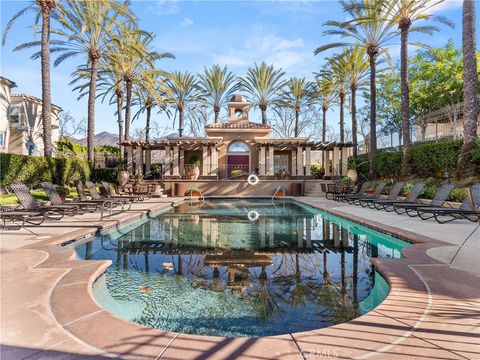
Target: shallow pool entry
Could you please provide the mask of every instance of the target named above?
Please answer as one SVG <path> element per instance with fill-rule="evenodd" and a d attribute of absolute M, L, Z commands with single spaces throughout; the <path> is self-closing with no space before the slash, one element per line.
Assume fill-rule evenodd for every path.
<path fill-rule="evenodd" d="M 100 304 L 118 316 L 143 325 L 173 332 L 234 337 L 275 335 L 321 328 L 348 321 L 370 310 L 383 300 L 388 292 L 388 285 L 371 266 L 370 257 L 400 258 L 402 250 L 408 243 L 292 201 L 250 200 L 209 200 L 196 204 L 183 204 L 154 218 L 76 245 L 77 256 L 86 259 L 109 259 L 114 263 L 94 285 L 94 295 Z"/>

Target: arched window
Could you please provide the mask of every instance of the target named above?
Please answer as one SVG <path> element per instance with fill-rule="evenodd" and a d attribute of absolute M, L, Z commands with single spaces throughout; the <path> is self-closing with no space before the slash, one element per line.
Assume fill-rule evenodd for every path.
<path fill-rule="evenodd" d="M 248 146 L 244 142 L 240 141 L 232 141 L 228 146 L 227 151 L 228 153 L 243 154 L 247 154 L 250 152 Z"/>

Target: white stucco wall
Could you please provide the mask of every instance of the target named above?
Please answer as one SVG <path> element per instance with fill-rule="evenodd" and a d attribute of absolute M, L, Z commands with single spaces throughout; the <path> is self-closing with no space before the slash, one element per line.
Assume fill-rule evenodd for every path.
<path fill-rule="evenodd" d="M 11 97 L 11 87 L 4 83 L 0 82 L 0 132 L 3 136 L 3 145 L 0 145 L 0 152 L 7 152 L 9 144 L 8 143 L 10 133 L 9 128 L 8 115 L 10 107 Z"/>

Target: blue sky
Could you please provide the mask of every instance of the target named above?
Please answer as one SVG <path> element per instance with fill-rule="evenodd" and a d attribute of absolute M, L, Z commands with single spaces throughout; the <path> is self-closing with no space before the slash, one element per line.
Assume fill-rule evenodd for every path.
<path fill-rule="evenodd" d="M 345 20 L 346 16 L 337 1 L 197 1 L 133 0 L 132 9 L 139 19 L 141 28 L 156 34 L 155 43 L 156 50 L 173 52 L 176 60 L 166 59 L 158 62 L 158 67 L 167 70 L 186 70 L 196 73 L 215 63 L 228 65 L 235 74 L 242 75 L 253 62 L 266 61 L 284 69 L 288 76 L 304 76 L 312 79 L 312 73 L 321 67 L 324 56 L 314 56 L 313 51 L 317 46 L 333 41 L 333 37 L 321 35 L 325 28 L 322 24 L 329 20 Z M 15 81 L 18 86 L 13 92 L 22 92 L 41 97 L 40 62 L 30 60 L 31 50 L 12 53 L 12 49 L 19 44 L 33 39 L 33 15 L 29 14 L 20 19 L 15 25 L 5 45 L 1 49 L 1 75 Z M 52 70 L 52 101 L 79 119 L 86 118 L 86 99 L 77 100 L 77 93 L 72 92 L 69 84 L 71 71 L 85 59 L 78 58 L 67 61 Z M 446 16 L 456 24 L 455 30 L 441 25 L 441 31 L 431 37 L 412 35 L 413 40 L 420 40 L 431 46 L 440 46 L 453 39 L 457 47 L 461 47 L 461 0 L 448 0 L 436 10 L 437 15 Z M 113 106 L 98 102 L 96 109 L 96 134 L 102 131 L 117 132 Z M 2 34 L 8 20 L 20 9 L 28 5 L 27 1 L 1 1 L 1 26 Z M 153 114 L 162 127 L 171 127 L 171 120 Z M 328 122 L 334 126 L 338 121 L 338 110 L 329 113 Z M 391 57 L 398 60 L 399 44 L 391 44 Z M 143 127 L 143 118 L 131 124 L 133 128 Z M 254 121 L 260 118 L 256 110 L 251 116 Z"/>

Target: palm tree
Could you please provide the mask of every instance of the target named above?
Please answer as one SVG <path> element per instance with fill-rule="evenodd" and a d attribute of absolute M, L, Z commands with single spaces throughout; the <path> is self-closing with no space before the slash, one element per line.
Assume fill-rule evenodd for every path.
<path fill-rule="evenodd" d="M 284 91 L 280 94 L 279 105 L 285 107 L 293 109 L 295 113 L 295 121 L 294 136 L 298 138 L 300 131 L 300 125 L 299 125 L 301 109 L 310 107 L 314 101 L 314 85 L 304 78 L 292 77 L 286 82 Z"/>
<path fill-rule="evenodd" d="M 377 147 L 376 124 L 376 67 L 379 55 L 388 56 L 386 47 L 389 43 L 396 35 L 393 30 L 394 24 L 388 20 L 388 14 L 392 12 L 391 5 L 384 0 L 342 0 L 340 2 L 347 16 L 352 19 L 343 22 L 333 21 L 326 22 L 326 25 L 333 27 L 323 33 L 326 35 L 337 35 L 343 38 L 348 38 L 352 39 L 365 49 L 369 59 L 370 73 L 370 147 L 369 153 L 370 167 L 370 178 L 375 176 L 373 164 L 373 160 Z M 353 44 L 346 42 L 335 42 L 317 48 L 314 52 L 316 54 L 337 47 L 345 47 Z"/>
<path fill-rule="evenodd" d="M 418 26 L 412 27 L 416 22 L 424 20 L 431 20 L 443 23 L 454 28 L 454 23 L 443 17 L 431 15 L 432 8 L 443 2 L 445 0 L 390 0 L 393 4 L 392 21 L 399 27 L 401 38 L 400 74 L 401 80 L 401 103 L 403 150 L 402 167 L 401 171 L 403 176 L 408 176 L 410 171 L 409 164 L 409 151 L 411 143 L 410 134 L 410 115 L 408 69 L 408 50 L 409 36 L 410 32 L 418 32 L 431 35 L 440 29 L 434 26 Z"/>
<path fill-rule="evenodd" d="M 358 149 L 357 146 L 357 124 L 356 115 L 357 111 L 356 106 L 356 95 L 358 90 L 365 90 L 368 83 L 369 67 L 369 63 L 367 58 L 365 49 L 361 47 L 356 43 L 355 45 L 347 48 L 336 58 L 341 68 L 345 68 L 348 72 L 348 79 L 351 98 L 351 110 L 352 132 L 352 141 L 354 145 L 353 150 L 353 157 L 356 158 Z"/>
<path fill-rule="evenodd" d="M 51 31 L 64 39 L 52 41 L 51 53 L 60 53 L 54 63 L 55 67 L 67 59 L 78 56 L 87 56 L 90 75 L 89 84 L 87 126 L 87 157 L 88 161 L 94 161 L 94 125 L 96 90 L 99 63 L 111 44 L 115 29 L 131 21 L 133 17 L 126 6 L 119 4 L 112 0 L 99 0 L 95 1 L 83 0 L 64 0 L 62 11 L 57 13 L 56 19 L 62 27 Z"/>
<path fill-rule="evenodd" d="M 42 123 L 43 131 L 44 153 L 44 157 L 52 157 L 53 153 L 52 139 L 51 108 L 51 88 L 50 65 L 50 24 L 52 12 L 61 4 L 54 0 L 36 0 L 30 2 L 30 4 L 15 14 L 7 24 L 4 33 L 2 41 L 2 45 L 4 44 L 11 28 L 17 19 L 29 11 L 33 11 L 36 13 L 35 22 L 35 26 L 37 26 L 41 17 L 42 21 L 41 28 L 41 41 L 35 41 L 17 46 L 13 51 L 17 51 L 22 49 L 40 45 L 42 93 Z"/>
<path fill-rule="evenodd" d="M 204 66 L 204 73 L 199 75 L 199 84 L 204 92 L 206 100 L 211 107 L 213 107 L 214 115 L 214 123 L 218 122 L 219 115 L 221 108 L 228 100 L 231 95 L 237 90 L 238 86 L 235 82 L 235 77 L 228 69 L 226 65 L 222 68 L 218 65 L 214 65 L 209 69 Z"/>
<path fill-rule="evenodd" d="M 201 89 L 198 81 L 194 75 L 189 72 L 182 72 L 176 71 L 168 75 L 165 83 L 166 89 L 167 102 L 171 104 L 178 112 L 179 116 L 179 125 L 178 132 L 180 137 L 183 137 L 184 125 L 184 112 L 190 104 L 194 104 L 203 99 Z"/>
<path fill-rule="evenodd" d="M 316 78 L 317 97 L 321 100 L 322 116 L 322 141 L 324 144 L 327 142 L 326 137 L 326 131 L 327 127 L 326 122 L 326 114 L 328 110 L 335 102 L 336 98 L 335 96 L 334 85 L 331 79 L 325 76 L 325 72 L 322 76 L 322 71 Z"/>
<path fill-rule="evenodd" d="M 267 120 L 266 111 L 269 104 L 274 103 L 278 100 L 278 95 L 285 83 L 283 77 L 285 73 L 281 69 L 275 70 L 273 65 L 267 66 L 264 61 L 260 66 L 255 63 L 254 67 L 249 67 L 245 78 L 240 78 L 239 81 L 240 87 L 246 91 L 250 95 L 252 104 L 255 106 L 260 108 L 262 116 L 262 124 L 267 124 Z"/>
<path fill-rule="evenodd" d="M 463 27 L 462 33 L 464 68 L 464 84 L 463 88 L 464 98 L 463 112 L 464 120 L 464 129 L 463 133 L 464 141 L 459 158 L 457 166 L 457 176 L 464 176 L 474 172 L 472 159 L 471 158 L 476 145 L 477 135 L 476 136 L 477 127 L 478 103 L 476 90 L 478 78 L 476 52 L 475 5 L 475 1 L 471 0 L 464 0 L 463 5 L 462 23 Z"/>

